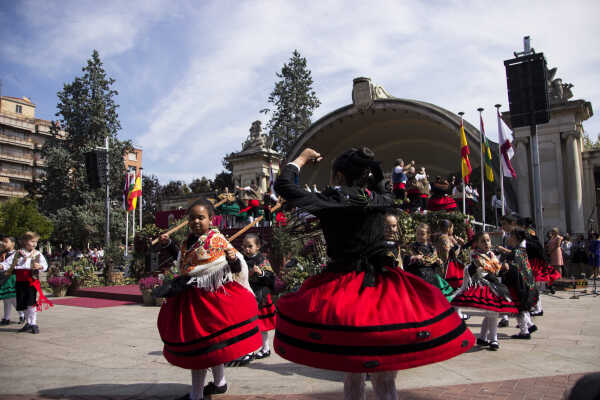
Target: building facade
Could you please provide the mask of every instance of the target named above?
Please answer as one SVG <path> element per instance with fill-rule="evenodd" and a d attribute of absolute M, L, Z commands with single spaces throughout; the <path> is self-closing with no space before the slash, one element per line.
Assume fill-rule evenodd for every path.
<path fill-rule="evenodd" d="M 27 195 L 26 185 L 34 182 L 44 176 L 45 162 L 41 157 L 41 149 L 44 144 L 51 136 L 51 121 L 35 118 L 36 105 L 26 97 L 20 98 L 1 96 L 0 101 L 0 202 L 12 198 L 20 198 Z"/>
<path fill-rule="evenodd" d="M 142 171 L 142 149 L 134 148 L 132 152 L 127 152 L 124 156 L 125 171 L 128 175 L 132 175 L 136 176 L 138 172 Z"/>

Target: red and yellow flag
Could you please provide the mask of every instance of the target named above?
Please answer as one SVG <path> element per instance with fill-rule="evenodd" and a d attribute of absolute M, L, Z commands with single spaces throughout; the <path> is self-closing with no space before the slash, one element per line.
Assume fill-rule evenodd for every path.
<path fill-rule="evenodd" d="M 460 131 L 461 149 L 461 174 L 463 182 L 469 183 L 469 177 L 472 173 L 472 169 L 469 158 L 470 150 L 467 142 L 463 123 L 461 119 Z"/>
<path fill-rule="evenodd" d="M 137 202 L 137 198 L 141 196 L 141 177 L 139 172 L 138 172 L 134 185 L 130 185 L 130 190 L 127 199 L 128 209 L 126 210 L 130 211 L 134 211 L 136 208 Z"/>

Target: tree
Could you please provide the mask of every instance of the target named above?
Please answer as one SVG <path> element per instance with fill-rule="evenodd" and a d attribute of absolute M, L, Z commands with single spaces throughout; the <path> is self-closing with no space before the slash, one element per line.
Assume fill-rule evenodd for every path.
<path fill-rule="evenodd" d="M 232 173 L 223 171 L 222 172 L 216 175 L 214 180 L 213 183 L 213 188 L 216 190 L 223 191 L 227 187 L 232 191 L 234 190 L 234 186 Z"/>
<path fill-rule="evenodd" d="M 37 232 L 42 240 L 48 239 L 52 233 L 54 228 L 51 220 L 47 217 L 41 214 L 38 209 L 34 200 L 26 199 L 12 199 L 0 204 L 0 233 L 17 238 L 21 237 L 25 232 L 30 231 Z"/>
<path fill-rule="evenodd" d="M 64 85 L 63 89 L 58 92 L 57 116 L 58 120 L 52 124 L 51 131 L 52 136 L 43 146 L 42 155 L 46 162 L 45 176 L 33 185 L 30 194 L 40 196 L 40 209 L 58 225 L 52 237 L 60 241 L 81 245 L 90 242 L 102 242 L 104 235 L 104 214 L 105 188 L 92 190 L 88 183 L 85 165 L 85 153 L 99 147 L 104 147 L 105 139 L 109 138 L 110 198 L 114 200 L 111 204 L 112 222 L 118 225 L 125 167 L 123 157 L 125 153 L 133 149 L 129 141 L 120 141 L 117 136 L 120 126 L 117 111 L 118 106 L 113 99 L 119 93 L 112 88 L 115 80 L 107 76 L 98 53 L 95 49 L 82 70 L 83 75 Z M 64 224 L 68 220 L 76 233 L 68 233 L 69 227 Z M 92 210 L 96 211 L 94 215 L 90 214 Z M 111 231 L 115 228 L 111 222 Z M 102 217 L 102 224 L 98 219 Z M 118 235 L 118 228 L 114 234 Z"/>
<path fill-rule="evenodd" d="M 205 177 L 203 175 L 203 177 L 199 179 L 197 178 L 192 181 L 189 186 L 190 190 L 194 193 L 203 193 L 210 192 L 212 189 L 213 183 Z"/>
<path fill-rule="evenodd" d="M 155 175 L 148 176 L 143 174 L 142 179 L 142 187 L 143 191 L 142 195 L 143 207 L 142 217 L 144 226 L 155 222 L 155 214 L 161 209 L 161 188 L 159 180 Z"/>
<path fill-rule="evenodd" d="M 184 187 L 185 184 L 181 181 L 171 181 L 166 185 L 161 187 L 161 196 L 164 197 L 171 197 L 182 196 L 185 194 Z"/>
<path fill-rule="evenodd" d="M 273 149 L 286 155 L 295 141 L 310 125 L 313 111 L 319 107 L 320 102 L 312 88 L 313 81 L 311 76 L 311 72 L 307 67 L 307 60 L 295 49 L 288 63 L 283 65 L 281 72 L 275 75 L 281 79 L 276 84 L 268 99 L 269 103 L 273 104 L 275 108 L 272 112 L 271 118 L 266 125 L 270 138 L 273 142 Z M 272 111 L 268 108 L 260 111 L 266 114 Z"/>
<path fill-rule="evenodd" d="M 595 142 L 594 140 L 588 133 L 584 133 L 583 138 L 583 146 L 584 150 L 593 150 L 600 149 L 600 135 L 598 135 L 597 134 Z"/>

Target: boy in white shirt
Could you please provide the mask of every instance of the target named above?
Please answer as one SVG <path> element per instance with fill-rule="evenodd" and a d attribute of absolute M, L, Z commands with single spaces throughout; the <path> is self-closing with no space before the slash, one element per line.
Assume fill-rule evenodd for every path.
<path fill-rule="evenodd" d="M 43 304 L 46 304 L 46 308 L 53 305 L 51 301 L 46 298 L 42 292 L 39 280 L 37 276 L 40 270 L 45 271 L 49 268 L 46 260 L 40 252 L 36 250 L 39 235 L 33 232 L 26 232 L 21 239 L 22 249 L 15 252 L 3 262 L 0 265 L 2 270 L 16 273 L 16 285 L 17 311 L 25 311 L 25 325 L 21 328 L 20 332 L 25 332 L 29 331 L 34 334 L 40 333 L 37 324 L 37 310 L 41 310 Z M 40 298 L 38 303 L 37 297 L 38 293 Z"/>

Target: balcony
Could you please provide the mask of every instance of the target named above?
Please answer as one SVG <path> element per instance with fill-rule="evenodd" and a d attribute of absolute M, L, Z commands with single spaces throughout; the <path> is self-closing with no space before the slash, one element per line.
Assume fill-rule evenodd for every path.
<path fill-rule="evenodd" d="M 0 176 L 8 177 L 10 178 L 14 178 L 20 180 L 32 181 L 33 179 L 33 175 L 31 171 L 29 172 L 25 172 L 7 169 L 0 169 Z"/>
<path fill-rule="evenodd" d="M 29 149 L 33 149 L 34 147 L 34 143 L 30 141 L 18 138 L 13 136 L 2 134 L 0 132 L 0 143 L 2 143 L 20 146 L 21 147 L 25 147 Z"/>
<path fill-rule="evenodd" d="M 31 132 L 35 132 L 35 126 L 31 120 L 12 117 L 7 115 L 0 115 L 0 124 L 9 126 L 23 130 Z"/>
<path fill-rule="evenodd" d="M 9 154 L 4 153 L 0 153 L 0 160 L 14 162 L 30 166 L 34 166 L 34 162 L 32 158 L 26 158 L 21 156 L 17 156 Z M 37 165 L 41 165 L 43 164 L 39 164 Z"/>
<path fill-rule="evenodd" d="M 0 198 L 1 196 L 8 197 L 24 197 L 28 195 L 28 192 L 24 190 L 20 189 L 16 189 L 8 188 L 1 186 L 0 187 Z"/>

